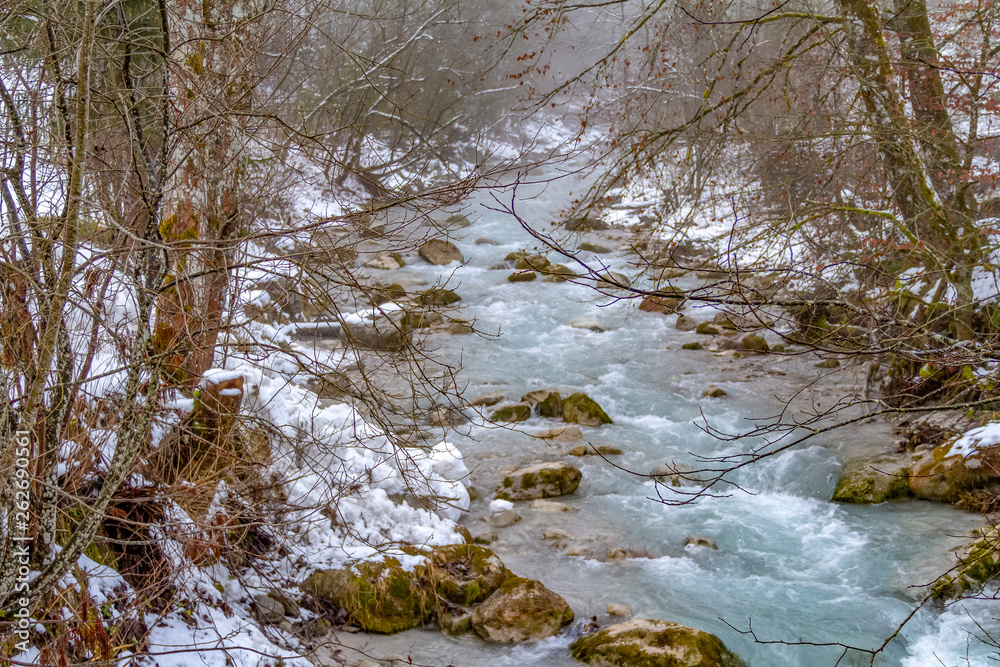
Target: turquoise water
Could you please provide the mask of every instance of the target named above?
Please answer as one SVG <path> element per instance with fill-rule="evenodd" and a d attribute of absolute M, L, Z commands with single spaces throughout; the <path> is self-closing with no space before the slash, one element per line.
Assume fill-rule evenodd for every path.
<path fill-rule="evenodd" d="M 620 447 L 625 453 L 610 463 L 598 457 L 561 457 L 566 444 L 550 444 L 529 435 L 557 424 L 537 417 L 513 430 L 470 426 L 448 436 L 463 451 L 483 500 L 476 501 L 467 523 L 474 533 L 490 530 L 482 518 L 502 467 L 565 459 L 583 470 L 583 483 L 574 495 L 560 499 L 580 511 L 552 514 L 517 505 L 522 522 L 498 530 L 494 550 L 515 573 L 539 579 L 568 600 L 579 618 L 603 615 L 608 602 L 627 604 L 638 615 L 675 621 L 715 633 L 753 666 L 836 665 L 843 648 L 755 643 L 744 631 L 751 626 L 759 639 L 878 647 L 911 612 L 930 581 L 949 566 L 949 550 L 962 542 L 960 535 L 985 523 L 982 517 L 926 502 L 901 502 L 866 508 L 829 503 L 844 449 L 868 442 L 892 442 L 885 424 L 841 430 L 734 473 L 725 494 L 678 507 L 658 503 L 655 485 L 640 475 L 666 460 L 697 464 L 697 458 L 739 453 L 761 441 L 722 442 L 705 433 L 704 424 L 730 433 L 749 429 L 748 417 L 775 415 L 786 398 L 815 376 L 814 359 L 763 357 L 747 362 L 702 351 L 681 351 L 681 344 L 706 338 L 674 329 L 675 317 L 637 312 L 637 301 L 600 297 L 583 284 L 507 283 L 508 271 L 489 269 L 510 252 L 538 244 L 508 216 L 486 208 L 497 204 L 484 193 L 463 211 L 476 223 L 453 234 L 468 261 L 464 267 L 434 267 L 415 261 L 399 273 L 435 282 L 444 278 L 463 297 L 461 315 L 496 338 L 436 335 L 429 340 L 445 357 L 463 365 L 459 378 L 470 397 L 501 390 L 513 401 L 529 390 L 544 388 L 588 392 L 616 420 L 614 425 L 584 430 L 586 441 Z M 974 637 L 1000 629 L 988 602 L 922 608 L 876 661 L 876 665 L 984 665 L 994 651 Z M 511 648 L 488 645 L 473 637 L 449 638 L 433 631 L 414 631 L 378 642 L 379 651 L 405 653 L 421 664 L 468 666 L 574 665 L 567 648 L 573 633 L 537 644 Z M 567 181 L 519 189 L 518 209 L 534 222 L 552 220 L 574 183 Z M 850 382 L 816 384 L 798 398 L 827 406 Z M 541 536 L 550 527 L 569 532 L 581 555 L 568 555 Z M 628 254 L 600 255 L 612 270 L 636 275 Z M 610 330 L 600 334 L 573 328 L 568 322 L 583 317 L 600 319 Z M 640 549 L 647 557 L 604 563 L 608 548 Z M 695 534 L 713 538 L 720 549 L 684 549 L 684 539 Z M 700 399 L 701 391 L 711 382 L 729 393 L 724 399 Z M 869 656 L 848 650 L 840 665 L 868 665 Z M 686 310 L 695 320 L 711 320 L 712 310 Z M 475 245 L 482 236 L 500 245 Z"/>

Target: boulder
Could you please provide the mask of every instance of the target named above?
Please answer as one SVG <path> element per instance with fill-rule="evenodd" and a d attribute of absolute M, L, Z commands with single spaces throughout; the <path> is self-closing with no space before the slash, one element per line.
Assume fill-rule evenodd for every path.
<path fill-rule="evenodd" d="M 814 367 L 822 369 L 830 369 L 837 368 L 841 365 L 839 360 L 833 358 L 829 358 L 814 364 Z"/>
<path fill-rule="evenodd" d="M 568 454 L 572 456 L 598 455 L 605 456 L 620 455 L 624 452 L 619 448 L 608 445 L 601 445 L 588 447 L 583 445 L 579 445 L 569 450 Z"/>
<path fill-rule="evenodd" d="M 531 501 L 530 508 L 536 511 L 553 513 L 568 512 L 575 512 L 579 511 L 577 508 L 562 502 L 547 500 L 543 500 L 542 499 Z"/>
<path fill-rule="evenodd" d="M 895 499 L 910 496 L 909 467 L 901 467 L 899 459 L 884 459 L 882 460 L 866 461 L 862 464 L 856 464 L 846 467 L 841 473 L 832 497 L 832 501 L 856 504 L 876 504 Z"/>
<path fill-rule="evenodd" d="M 343 610 L 350 622 L 366 631 L 382 634 L 390 634 L 414 628 L 423 622 L 425 601 L 423 593 L 413 582 L 412 574 L 403 569 L 396 558 L 387 558 L 383 561 L 358 563 L 353 568 L 322 570 L 314 571 L 302 585 L 303 591 L 317 599 L 320 603 Z"/>
<path fill-rule="evenodd" d="M 582 472 L 573 466 L 563 462 L 545 462 L 517 470 L 505 476 L 497 490 L 497 498 L 508 500 L 530 500 L 568 495 L 577 489 L 582 478 Z"/>
<path fill-rule="evenodd" d="M 578 274 L 566 266 L 559 264 L 554 264 L 540 271 L 544 276 L 544 282 L 564 282 L 578 277 Z"/>
<path fill-rule="evenodd" d="M 470 406 L 492 406 L 503 401 L 506 397 L 504 393 L 500 391 L 494 391 L 480 396 L 470 402 Z"/>
<path fill-rule="evenodd" d="M 537 278 L 537 274 L 533 271 L 527 270 L 529 271 L 521 271 L 508 275 L 507 280 L 512 283 L 525 282 L 529 282 L 534 280 Z"/>
<path fill-rule="evenodd" d="M 521 403 L 499 408 L 491 413 L 490 419 L 495 422 L 520 422 L 528 420 L 531 416 L 531 407 L 526 404 Z"/>
<path fill-rule="evenodd" d="M 700 483 L 700 480 L 693 473 L 693 468 L 685 464 L 672 462 L 658 465 L 654 469 L 650 471 L 649 476 L 656 482 L 675 486 L 679 486 L 685 483 Z"/>
<path fill-rule="evenodd" d="M 298 603 L 290 595 L 283 591 L 279 590 L 272 590 L 267 596 L 278 602 L 282 607 L 286 617 L 298 618 L 300 614 L 300 608 Z"/>
<path fill-rule="evenodd" d="M 751 334 L 742 338 L 742 349 L 746 351 L 757 353 L 767 353 L 769 350 L 769 345 L 763 337 Z"/>
<path fill-rule="evenodd" d="M 519 522 L 522 518 L 513 510 L 508 510 L 503 510 L 492 515 L 488 520 L 491 526 L 498 528 L 503 528 L 511 526 Z"/>
<path fill-rule="evenodd" d="M 373 258 L 365 263 L 366 267 L 384 270 L 393 270 L 401 268 L 405 266 L 405 262 L 399 253 L 394 253 L 380 252 Z"/>
<path fill-rule="evenodd" d="M 696 330 L 698 324 L 683 315 L 679 315 L 675 323 L 675 328 L 683 332 Z"/>
<path fill-rule="evenodd" d="M 455 228 L 455 229 L 468 227 L 472 224 L 468 217 L 459 213 L 451 215 L 444 220 L 444 225 L 449 228 Z"/>
<path fill-rule="evenodd" d="M 444 324 L 444 318 L 440 313 L 429 311 L 407 311 L 401 316 L 399 321 L 402 328 L 407 331 L 415 329 L 421 329 L 434 327 Z"/>
<path fill-rule="evenodd" d="M 365 347 L 379 351 L 398 351 L 405 347 L 409 341 L 406 332 L 407 327 L 395 323 L 386 318 L 381 318 L 375 322 L 363 323 L 345 323 L 342 328 L 339 337 L 348 342 L 355 342 Z"/>
<path fill-rule="evenodd" d="M 544 439 L 550 439 L 562 442 L 567 442 L 576 441 L 582 439 L 582 432 L 577 424 L 569 424 L 557 427 L 540 432 L 537 437 Z"/>
<path fill-rule="evenodd" d="M 628 617 L 633 615 L 633 610 L 629 607 L 625 605 L 616 603 L 609 603 L 606 609 L 606 613 L 610 616 Z"/>
<path fill-rule="evenodd" d="M 712 323 L 724 329 L 742 331 L 746 331 L 760 329 L 772 323 L 762 315 L 752 315 L 748 317 L 740 314 L 728 312 L 717 312 L 713 319 Z"/>
<path fill-rule="evenodd" d="M 653 312 L 663 314 L 674 314 L 683 306 L 683 300 L 677 298 L 661 296 L 647 296 L 639 303 L 639 310 L 645 312 Z"/>
<path fill-rule="evenodd" d="M 457 335 L 466 335 L 475 333 L 475 328 L 469 323 L 462 321 L 456 321 L 449 323 L 445 330 L 450 334 Z"/>
<path fill-rule="evenodd" d="M 719 329 L 711 324 L 706 322 L 702 322 L 696 326 L 695 330 L 697 334 L 708 335 L 719 335 Z"/>
<path fill-rule="evenodd" d="M 541 417 L 554 418 L 559 417 L 562 413 L 562 400 L 559 393 L 551 390 L 536 390 L 527 393 L 521 398 L 521 402 L 530 405 Z"/>
<path fill-rule="evenodd" d="M 923 499 L 953 503 L 961 499 L 964 494 L 975 489 L 994 487 L 1000 482 L 1000 445 L 978 446 L 985 429 L 990 429 L 992 424 L 968 432 L 961 437 L 952 439 L 936 447 L 911 466 L 909 484 L 911 492 L 916 496 Z"/>
<path fill-rule="evenodd" d="M 604 246 L 597 244 L 588 242 L 584 242 L 577 246 L 578 250 L 596 254 L 607 254 L 612 252 L 612 250 Z"/>
<path fill-rule="evenodd" d="M 593 634 L 579 638 L 570 647 L 573 657 L 588 664 L 618 667 L 746 667 L 746 663 L 735 654 L 728 650 L 719 638 L 706 632 L 666 621 L 646 619 L 635 619 L 609 626 Z"/>
<path fill-rule="evenodd" d="M 489 238 L 484 237 L 476 238 L 474 243 L 477 245 L 483 245 L 496 246 L 500 245 L 499 242 Z"/>
<path fill-rule="evenodd" d="M 433 288 L 417 294 L 417 302 L 425 306 L 447 306 L 461 301 L 461 297 L 454 291 L 442 288 Z"/>
<path fill-rule="evenodd" d="M 629 287 L 631 283 L 627 276 L 618 272 L 610 271 L 598 275 L 598 282 L 594 285 L 599 289 L 619 289 Z"/>
<path fill-rule="evenodd" d="M 1000 535 L 996 527 L 988 526 L 976 532 L 976 539 L 956 551 L 957 563 L 931 587 L 935 598 L 941 600 L 955 599 L 971 593 L 976 594 L 988 583 L 995 580 L 1000 573 Z"/>
<path fill-rule="evenodd" d="M 428 412 L 428 422 L 431 427 L 454 427 L 466 423 L 468 420 L 460 410 L 449 406 L 439 406 Z"/>
<path fill-rule="evenodd" d="M 538 254 L 533 255 L 527 255 L 516 258 L 514 268 L 522 271 L 527 270 L 536 271 L 540 271 L 549 267 L 551 263 L 544 255 Z"/>
<path fill-rule="evenodd" d="M 701 393 L 701 398 L 718 398 L 723 397 L 729 395 L 724 390 L 714 385 L 710 385 Z"/>
<path fill-rule="evenodd" d="M 254 597 L 255 604 L 254 609 L 255 615 L 261 623 L 276 624 L 285 621 L 285 617 L 284 606 L 278 601 L 267 595 L 259 594 Z"/>
<path fill-rule="evenodd" d="M 490 549 L 474 544 L 460 544 L 437 547 L 430 553 L 424 576 L 433 583 L 438 595 L 451 603 L 467 606 L 487 599 L 512 575 L 500 560 Z"/>
<path fill-rule="evenodd" d="M 540 581 L 517 578 L 510 578 L 495 593 L 473 611 L 471 621 L 473 630 L 486 641 L 497 643 L 516 643 L 547 638 L 555 635 L 575 617 L 573 611 L 562 597 L 548 589 Z"/>
<path fill-rule="evenodd" d="M 565 422 L 578 424 L 586 426 L 596 426 L 613 423 L 611 419 L 598 403 L 582 392 L 578 392 L 571 395 L 563 401 L 562 410 L 562 417 Z"/>
<path fill-rule="evenodd" d="M 720 351 L 743 350 L 743 343 L 737 336 L 723 335 L 712 340 L 709 349 L 713 351 Z"/>
<path fill-rule="evenodd" d="M 690 343 L 686 343 L 682 345 L 682 350 L 701 350 L 705 347 L 699 342 L 692 342 Z"/>
<path fill-rule="evenodd" d="M 459 249 L 451 242 L 441 239 L 430 239 L 420 246 L 418 250 L 419 256 L 430 264 L 439 265 L 446 265 L 452 262 L 463 262 L 464 259 Z"/>

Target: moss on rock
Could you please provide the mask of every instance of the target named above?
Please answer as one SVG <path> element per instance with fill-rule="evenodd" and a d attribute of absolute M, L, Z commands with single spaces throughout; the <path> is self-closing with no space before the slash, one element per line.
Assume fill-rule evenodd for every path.
<path fill-rule="evenodd" d="M 572 493 L 577 489 L 582 478 L 581 471 L 567 463 L 557 462 L 546 462 L 527 467 L 511 473 L 502 480 L 497 491 L 504 494 L 506 500 L 529 500 L 567 495 Z"/>
<path fill-rule="evenodd" d="M 382 634 L 391 634 L 417 627 L 425 620 L 429 599 L 428 593 L 417 585 L 414 574 L 403 569 L 396 558 L 388 558 L 380 562 L 361 562 L 352 568 L 315 571 L 303 584 L 302 589 L 322 602 L 345 610 L 350 620 L 365 631 Z"/>
<path fill-rule="evenodd" d="M 574 613 L 563 598 L 545 587 L 541 582 L 512 576 L 506 580 L 495 593 L 472 612 L 471 626 L 481 638 L 494 643 L 516 643 L 553 636 L 574 619 Z"/>
<path fill-rule="evenodd" d="M 856 504 L 876 504 L 895 499 L 904 498 L 910 496 L 909 468 L 903 467 L 894 467 L 890 461 L 883 467 L 877 462 L 872 462 L 865 465 L 849 468 L 842 472 L 833 494 L 832 501 Z"/>
<path fill-rule="evenodd" d="M 490 419 L 495 422 L 520 422 L 528 420 L 531 416 L 531 406 L 524 404 L 516 404 L 499 408 L 491 413 Z"/>
<path fill-rule="evenodd" d="M 589 664 L 617 667 L 746 667 L 746 663 L 735 654 L 728 650 L 719 638 L 709 633 L 662 620 L 635 619 L 607 627 L 597 633 L 579 638 L 570 647 L 575 658 Z"/>
<path fill-rule="evenodd" d="M 473 544 L 459 544 L 437 547 L 430 554 L 425 576 L 434 583 L 438 595 L 450 602 L 461 605 L 468 605 L 483 601 L 497 590 L 511 575 L 499 558 L 489 549 Z"/>
<path fill-rule="evenodd" d="M 562 406 L 562 415 L 564 422 L 575 423 L 586 426 L 599 426 L 603 424 L 612 424 L 612 420 L 597 402 L 582 392 L 578 392 L 571 395 L 564 400 Z"/>
<path fill-rule="evenodd" d="M 935 583 L 931 589 L 936 599 L 943 600 L 959 598 L 969 592 L 976 593 L 1000 574 L 1000 534 L 995 527 L 986 527 L 978 531 L 979 537 L 956 552 L 957 566 Z"/>

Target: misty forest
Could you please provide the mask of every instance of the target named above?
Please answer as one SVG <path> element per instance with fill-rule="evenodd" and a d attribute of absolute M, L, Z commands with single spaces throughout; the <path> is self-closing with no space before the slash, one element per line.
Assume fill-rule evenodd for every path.
<path fill-rule="evenodd" d="M 0 392 L 0 661 L 11 665 L 143 667 L 573 667 L 979 667 L 1000 661 L 1000 2 L 980 0 L 0 0 Z"/>

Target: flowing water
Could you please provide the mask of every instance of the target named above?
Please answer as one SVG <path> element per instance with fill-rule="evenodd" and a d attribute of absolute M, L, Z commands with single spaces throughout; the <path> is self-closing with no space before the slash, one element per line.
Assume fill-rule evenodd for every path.
<path fill-rule="evenodd" d="M 416 261 L 400 272 L 432 282 L 444 280 L 463 297 L 461 315 L 495 337 L 433 335 L 429 340 L 446 357 L 462 364 L 460 376 L 469 397 L 501 390 L 514 402 L 527 391 L 543 388 L 586 392 L 604 407 L 616 423 L 597 429 L 584 428 L 585 442 L 618 446 L 625 454 L 609 458 L 563 456 L 570 445 L 530 437 L 558 423 L 537 417 L 510 430 L 474 425 L 447 437 L 463 451 L 481 498 L 464 523 L 476 534 L 496 532 L 492 547 L 514 573 L 538 579 L 568 600 L 579 619 L 596 616 L 605 624 L 607 603 L 625 603 L 641 616 L 671 620 L 712 632 L 753 666 L 836 665 L 842 648 L 759 643 L 740 631 L 752 627 L 758 639 L 879 646 L 908 615 L 927 589 L 920 588 L 949 566 L 949 550 L 962 542 L 960 535 L 985 523 L 982 517 L 919 501 L 854 507 L 829 502 L 844 452 L 870 444 L 884 452 L 893 437 L 887 424 L 847 428 L 741 470 L 732 478 L 742 489 L 680 507 L 657 503 L 654 483 L 629 471 L 647 472 L 664 461 L 693 462 L 693 455 L 712 456 L 746 450 L 752 443 L 720 441 L 705 433 L 699 424 L 734 433 L 752 426 L 746 418 L 773 415 L 786 398 L 818 374 L 815 357 L 771 355 L 742 360 L 705 351 L 684 351 L 681 344 L 707 338 L 675 329 L 675 317 L 637 312 L 636 301 L 598 297 L 584 284 L 508 283 L 509 270 L 490 269 L 508 253 L 538 244 L 507 215 L 494 210 L 496 202 L 486 193 L 464 210 L 475 224 L 452 235 L 468 261 L 463 267 L 433 267 Z M 975 638 L 998 628 L 990 602 L 921 609 L 877 660 L 877 665 L 985 665 L 993 651 Z M 494 647 L 471 636 L 453 638 L 420 629 L 374 642 L 375 654 L 406 653 L 418 664 L 469 666 L 575 665 L 567 650 L 573 633 L 532 645 Z M 577 493 L 560 499 L 580 511 L 551 514 L 515 503 L 521 522 L 506 528 L 490 528 L 487 505 L 503 469 L 545 460 L 565 460 L 581 468 L 584 478 Z M 574 179 L 519 187 L 517 210 L 533 223 L 548 223 L 569 199 Z M 851 386 L 849 369 L 800 393 L 798 400 L 823 406 Z M 637 271 L 626 253 L 599 256 L 599 260 L 632 277 Z M 551 527 L 568 531 L 571 556 L 541 535 Z M 610 330 L 600 333 L 570 327 L 569 321 L 583 317 L 601 320 Z M 715 539 L 719 550 L 683 548 L 684 539 L 695 534 Z M 607 551 L 615 546 L 646 553 L 620 562 L 604 562 Z M 710 382 L 729 392 L 723 399 L 699 398 Z M 839 665 L 866 665 L 869 657 L 849 651 Z M 688 307 L 686 316 L 709 321 L 714 311 Z M 473 243 L 480 236 L 494 240 L 497 246 Z"/>

